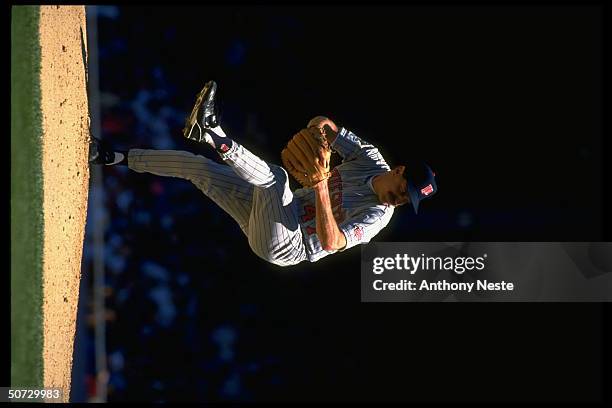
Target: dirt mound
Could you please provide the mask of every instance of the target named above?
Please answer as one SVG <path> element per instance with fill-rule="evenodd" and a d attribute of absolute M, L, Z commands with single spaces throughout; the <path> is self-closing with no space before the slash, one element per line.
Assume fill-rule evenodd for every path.
<path fill-rule="evenodd" d="M 82 253 L 86 218 L 89 180 L 88 156 L 89 126 L 89 117 L 86 86 L 86 27 L 85 8 L 81 6 L 40 6 L 41 98 L 43 134 L 42 156 L 44 221 L 43 267 L 43 308 L 44 330 L 43 351 L 45 387 L 60 387 L 64 389 L 66 402 L 69 395 L 80 278 Z"/>

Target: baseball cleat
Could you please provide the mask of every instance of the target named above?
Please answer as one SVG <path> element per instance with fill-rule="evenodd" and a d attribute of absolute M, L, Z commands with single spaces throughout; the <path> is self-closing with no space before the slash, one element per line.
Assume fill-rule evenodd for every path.
<path fill-rule="evenodd" d="M 217 85 L 213 80 L 207 82 L 197 96 L 196 101 L 191 113 L 187 119 L 183 131 L 184 136 L 188 139 L 200 142 L 205 142 L 205 134 L 204 130 L 219 126 L 217 107 L 215 101 Z"/>
<path fill-rule="evenodd" d="M 117 152 L 112 151 L 105 148 L 100 140 L 93 137 L 91 139 L 89 154 L 89 163 L 99 165 L 113 165 L 118 163 L 122 161 L 125 157 L 123 153 Z"/>

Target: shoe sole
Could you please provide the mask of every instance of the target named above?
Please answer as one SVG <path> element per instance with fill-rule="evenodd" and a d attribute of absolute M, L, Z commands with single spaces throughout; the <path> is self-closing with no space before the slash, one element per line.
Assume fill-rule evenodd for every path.
<path fill-rule="evenodd" d="M 193 129 L 197 122 L 197 114 L 204 100 L 205 95 L 211 87 L 210 83 L 207 83 L 203 88 L 197 95 L 195 104 L 185 126 L 183 130 L 184 137 L 191 140 L 196 140 L 190 136 L 192 135 Z"/>

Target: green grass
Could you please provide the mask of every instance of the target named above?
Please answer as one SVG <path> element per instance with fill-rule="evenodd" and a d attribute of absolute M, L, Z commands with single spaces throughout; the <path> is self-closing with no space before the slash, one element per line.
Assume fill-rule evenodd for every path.
<path fill-rule="evenodd" d="M 41 145 L 42 131 L 40 97 L 40 48 L 38 32 L 39 6 L 14 6 L 11 10 L 11 198 L 11 386 L 41 387 L 43 383 L 43 321 L 42 310 L 43 302 L 42 279 L 43 212 Z"/>

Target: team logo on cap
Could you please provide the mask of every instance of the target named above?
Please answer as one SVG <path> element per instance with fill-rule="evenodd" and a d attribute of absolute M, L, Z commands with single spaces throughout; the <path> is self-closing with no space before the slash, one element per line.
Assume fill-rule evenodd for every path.
<path fill-rule="evenodd" d="M 222 152 L 226 152 L 230 149 L 229 148 L 226 144 L 222 144 L 220 147 L 220 149 Z"/>
<path fill-rule="evenodd" d="M 431 184 L 429 184 L 429 185 L 420 190 L 423 195 L 427 196 L 433 192 L 433 188 Z"/>

